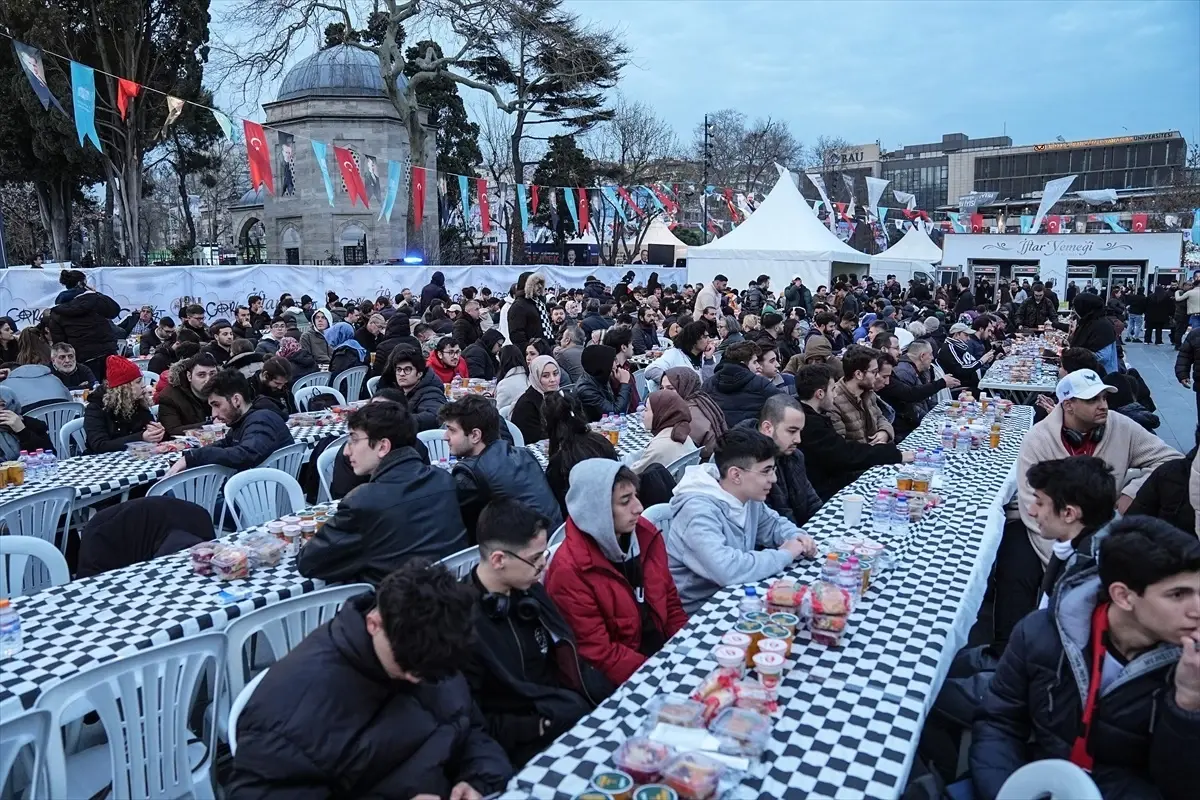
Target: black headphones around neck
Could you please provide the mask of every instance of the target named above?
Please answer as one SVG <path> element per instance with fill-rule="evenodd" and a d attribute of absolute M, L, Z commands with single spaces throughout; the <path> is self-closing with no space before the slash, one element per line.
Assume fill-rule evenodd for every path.
<path fill-rule="evenodd" d="M 1066 427 L 1062 429 L 1064 437 L 1075 447 L 1081 447 L 1087 440 L 1098 444 L 1102 439 L 1107 425 L 1101 424 L 1087 433 L 1082 433 Z"/>
<path fill-rule="evenodd" d="M 481 596 L 481 605 L 485 615 L 494 620 L 502 620 L 508 618 L 515 606 L 517 618 L 522 621 L 529 622 L 537 620 L 540 614 L 540 605 L 536 598 L 525 592 L 513 589 L 508 595 L 498 593 L 486 592 Z"/>

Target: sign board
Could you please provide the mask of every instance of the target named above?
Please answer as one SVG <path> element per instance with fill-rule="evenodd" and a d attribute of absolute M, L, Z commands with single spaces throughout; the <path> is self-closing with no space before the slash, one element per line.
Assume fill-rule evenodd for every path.
<path fill-rule="evenodd" d="M 1177 130 L 1157 133 L 1126 136 L 1064 142 L 1053 142 L 1034 145 L 1033 150 L 1037 152 L 1052 150 L 1070 149 L 1097 146 L 1107 146 L 1132 143 L 1180 138 L 1180 134 Z"/>

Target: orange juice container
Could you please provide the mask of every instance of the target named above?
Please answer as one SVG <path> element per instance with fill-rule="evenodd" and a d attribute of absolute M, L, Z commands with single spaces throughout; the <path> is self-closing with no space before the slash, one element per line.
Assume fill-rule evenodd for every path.
<path fill-rule="evenodd" d="M 18 461 L 10 461 L 6 463 L 7 483 L 9 485 L 20 486 L 24 484 L 25 474 L 24 465 Z"/>
<path fill-rule="evenodd" d="M 993 423 L 990 430 L 989 443 L 990 448 L 995 449 L 999 447 L 1001 435 L 1001 427 L 999 423 Z"/>
<path fill-rule="evenodd" d="M 912 491 L 913 487 L 913 478 L 912 473 L 906 470 L 902 470 L 897 473 L 896 484 L 897 491 Z"/>
<path fill-rule="evenodd" d="M 787 651 L 789 654 L 794 636 L 792 632 L 782 625 L 771 623 L 762 627 L 761 639 L 774 639 L 784 641 L 787 645 Z"/>
<path fill-rule="evenodd" d="M 748 636 L 751 640 L 749 647 L 746 648 L 745 655 L 745 662 L 747 667 L 753 667 L 753 656 L 757 651 L 756 644 L 763 636 L 763 624 L 758 622 L 743 620 L 737 623 L 733 629 L 736 632 Z"/>

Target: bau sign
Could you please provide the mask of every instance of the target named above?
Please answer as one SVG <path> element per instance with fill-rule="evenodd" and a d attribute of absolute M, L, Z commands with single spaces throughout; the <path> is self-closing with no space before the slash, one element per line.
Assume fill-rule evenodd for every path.
<path fill-rule="evenodd" d="M 837 154 L 840 164 L 863 163 L 865 156 L 862 150 L 857 151 L 843 152 Z"/>

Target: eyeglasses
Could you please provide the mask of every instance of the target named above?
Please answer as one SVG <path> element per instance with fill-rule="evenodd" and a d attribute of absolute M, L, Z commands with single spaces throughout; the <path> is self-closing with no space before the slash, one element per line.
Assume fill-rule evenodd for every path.
<path fill-rule="evenodd" d="M 408 366 L 397 366 L 395 369 L 395 373 L 398 375 L 410 375 L 416 373 L 416 368 L 410 365 Z"/>
<path fill-rule="evenodd" d="M 356 445 L 361 443 L 370 441 L 369 436 L 366 435 L 358 436 L 351 435 L 349 438 L 349 442 Z"/>
<path fill-rule="evenodd" d="M 549 549 L 543 551 L 536 557 L 534 562 L 529 561 L 518 554 L 508 550 L 503 550 L 504 553 L 518 560 L 536 570 L 540 570 L 547 560 L 549 556 Z"/>

